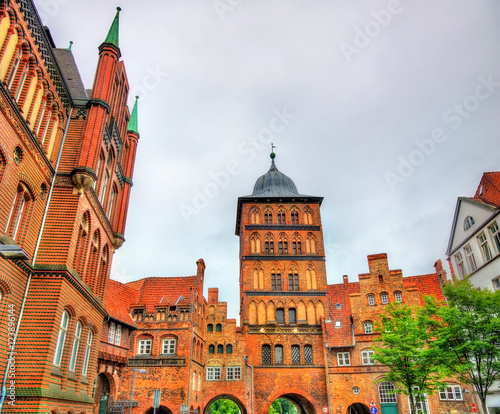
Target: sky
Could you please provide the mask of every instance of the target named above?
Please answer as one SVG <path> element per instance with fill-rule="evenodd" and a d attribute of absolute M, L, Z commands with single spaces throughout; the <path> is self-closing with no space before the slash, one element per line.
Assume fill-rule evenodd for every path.
<path fill-rule="evenodd" d="M 328 283 L 341 283 L 344 274 L 352 281 L 368 271 L 367 254 L 387 253 L 390 269 L 402 269 L 405 276 L 433 273 L 436 259 L 446 264 L 446 253 L 457 197 L 473 196 L 483 172 L 500 170 L 500 0 L 371 0 L 170 0 L 112 1 L 35 0 L 38 11 L 58 47 L 67 47 L 70 42 L 85 88 L 92 88 L 99 48 L 120 5 L 120 48 L 130 84 L 129 107 L 139 95 L 139 141 L 124 244 L 114 255 L 111 278 L 126 282 L 152 276 L 187 276 L 196 274 L 196 261 L 202 257 L 206 262 L 205 287 L 219 287 L 219 300 L 228 302 L 228 316 L 239 320 L 239 245 L 235 230 L 237 197 L 251 194 L 256 179 L 270 169 L 271 142 L 276 146 L 276 167 L 294 181 L 300 193 L 324 197 L 322 215 Z"/>

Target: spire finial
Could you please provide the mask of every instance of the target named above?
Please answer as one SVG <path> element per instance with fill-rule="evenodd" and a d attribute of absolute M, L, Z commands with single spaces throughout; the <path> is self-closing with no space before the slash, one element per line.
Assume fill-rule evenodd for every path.
<path fill-rule="evenodd" d="M 69 45 L 67 49 L 65 50 L 71 51 L 72 46 L 73 42 L 74 41 L 69 41 Z"/>
<path fill-rule="evenodd" d="M 118 7 L 115 9 L 117 10 L 116 14 L 104 43 L 106 43 L 111 44 L 115 46 L 119 49 L 119 14 L 122 8 Z"/>
<path fill-rule="evenodd" d="M 274 157 L 275 159 L 276 155 L 274 152 L 274 148 L 276 148 L 272 142 L 271 145 L 271 151 L 272 151 L 270 155 L 270 156 L 274 163 Z"/>
<path fill-rule="evenodd" d="M 127 128 L 127 131 L 139 134 L 138 127 L 138 102 L 139 96 L 135 96 L 135 101 L 134 105 L 129 121 Z"/>

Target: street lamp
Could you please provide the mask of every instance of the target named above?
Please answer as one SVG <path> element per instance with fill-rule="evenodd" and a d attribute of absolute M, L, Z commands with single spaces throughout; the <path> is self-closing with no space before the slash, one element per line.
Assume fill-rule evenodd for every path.
<path fill-rule="evenodd" d="M 130 395 L 129 410 L 129 414 L 132 414 L 133 397 L 134 393 L 135 379 L 136 373 L 139 372 L 141 374 L 147 374 L 147 371 L 144 369 L 133 368 L 133 373 L 132 378 Z"/>

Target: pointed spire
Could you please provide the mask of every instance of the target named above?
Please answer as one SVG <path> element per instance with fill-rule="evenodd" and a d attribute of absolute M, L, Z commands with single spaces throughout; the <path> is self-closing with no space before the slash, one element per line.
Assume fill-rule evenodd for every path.
<path fill-rule="evenodd" d="M 137 96 L 136 95 L 134 105 L 129 121 L 127 129 L 127 131 L 139 134 L 138 127 L 138 101 L 139 97 Z"/>
<path fill-rule="evenodd" d="M 276 148 L 273 143 L 271 143 L 271 147 L 272 151 L 270 155 L 270 157 L 272 160 L 272 162 L 270 170 L 276 169 L 277 170 L 274 160 L 276 156 L 276 154 L 274 152 L 274 148 Z"/>
<path fill-rule="evenodd" d="M 117 7 L 117 12 L 114 19 L 107 36 L 104 42 L 106 44 L 111 44 L 115 46 L 115 47 L 119 49 L 119 13 L 122 9 L 119 7 Z"/>

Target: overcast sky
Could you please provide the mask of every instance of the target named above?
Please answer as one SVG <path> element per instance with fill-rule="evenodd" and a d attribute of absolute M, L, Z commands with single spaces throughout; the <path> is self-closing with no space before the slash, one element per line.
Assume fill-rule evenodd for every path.
<path fill-rule="evenodd" d="M 196 259 L 203 258 L 207 264 L 205 287 L 219 287 L 219 298 L 229 304 L 229 316 L 239 319 L 239 280 L 238 239 L 235 232 L 237 197 L 251 194 L 256 179 L 270 168 L 270 142 L 276 144 L 277 168 L 294 180 L 300 193 L 324 197 L 322 212 L 329 283 L 340 283 L 344 273 L 355 282 L 358 274 L 368 272 L 366 255 L 387 252 L 391 269 L 402 269 L 405 276 L 432 273 L 434 261 L 445 257 L 457 196 L 473 196 L 483 172 L 500 169 L 500 0 L 403 0 L 399 1 L 297 0 L 225 0 L 113 1 L 36 0 L 43 22 L 49 27 L 57 47 L 67 47 L 69 40 L 86 89 L 92 87 L 99 46 L 104 40 L 119 4 L 122 8 L 120 15 L 120 46 L 131 89 L 128 106 L 133 107 L 133 95 L 139 95 L 139 145 L 124 245 L 114 256 L 112 278 L 124 282 L 151 276 L 182 276 L 196 274 Z"/>

